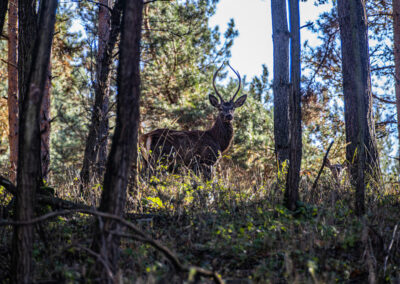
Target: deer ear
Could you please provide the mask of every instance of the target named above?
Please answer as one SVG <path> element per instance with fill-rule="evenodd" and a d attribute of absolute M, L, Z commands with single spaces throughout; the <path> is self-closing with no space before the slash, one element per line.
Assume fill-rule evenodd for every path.
<path fill-rule="evenodd" d="M 210 94 L 209 96 L 209 100 L 212 106 L 216 107 L 217 109 L 220 105 L 218 99 L 214 96 Z"/>
<path fill-rule="evenodd" d="M 234 107 L 237 108 L 242 106 L 245 102 L 247 98 L 247 95 L 244 95 L 240 97 L 234 102 Z"/>

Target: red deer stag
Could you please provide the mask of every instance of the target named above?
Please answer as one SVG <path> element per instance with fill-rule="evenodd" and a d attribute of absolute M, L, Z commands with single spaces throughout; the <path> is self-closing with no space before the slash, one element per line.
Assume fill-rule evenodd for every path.
<path fill-rule="evenodd" d="M 219 110 L 219 114 L 215 120 L 213 125 L 210 129 L 203 131 L 199 130 L 185 131 L 180 131 L 168 129 L 157 129 L 141 136 L 139 140 L 145 161 L 145 167 L 152 172 L 158 164 L 165 166 L 170 171 L 174 170 L 175 166 L 179 166 L 183 165 L 192 170 L 197 174 L 203 174 L 205 179 L 211 179 L 212 171 L 212 167 L 218 160 L 221 153 L 225 153 L 229 148 L 233 139 L 233 127 L 232 123 L 234 116 L 234 110 L 245 103 L 247 96 L 243 95 L 235 101 L 235 97 L 239 93 L 241 86 L 241 79 L 239 73 L 228 64 L 239 80 L 239 85 L 234 95 L 229 101 L 225 101 L 219 93 L 216 87 L 215 82 L 218 72 L 222 69 L 223 65 L 216 71 L 213 77 L 213 85 L 215 92 L 219 99 L 210 94 L 209 99 L 211 105 Z"/>

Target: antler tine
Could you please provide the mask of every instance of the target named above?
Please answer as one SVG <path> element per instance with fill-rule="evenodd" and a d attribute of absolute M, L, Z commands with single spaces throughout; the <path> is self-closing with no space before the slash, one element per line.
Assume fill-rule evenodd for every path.
<path fill-rule="evenodd" d="M 215 82 L 217 75 L 222 68 L 224 64 L 223 62 L 222 64 L 217 70 L 214 74 L 213 79 L 213 85 L 215 92 L 220 99 L 222 104 L 222 102 L 224 102 L 223 98 L 222 97 L 219 93 L 216 87 Z"/>
<path fill-rule="evenodd" d="M 228 65 L 232 71 L 236 74 L 239 80 L 239 84 L 238 88 L 235 93 L 231 100 L 229 101 L 233 102 L 236 96 L 240 90 L 241 86 L 241 78 L 239 73 L 234 69 L 233 69 L 229 63 L 228 61 Z"/>

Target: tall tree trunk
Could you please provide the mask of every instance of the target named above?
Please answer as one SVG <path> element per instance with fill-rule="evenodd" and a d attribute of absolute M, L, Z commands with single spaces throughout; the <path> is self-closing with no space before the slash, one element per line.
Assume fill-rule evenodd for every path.
<path fill-rule="evenodd" d="M 50 137 L 51 127 L 50 123 L 51 119 L 50 113 L 51 107 L 51 61 L 50 59 L 47 75 L 45 89 L 41 105 L 40 114 L 40 125 L 41 147 L 41 165 L 42 179 L 48 182 L 48 177 L 50 162 Z"/>
<path fill-rule="evenodd" d="M 117 0 L 110 15 L 110 10 L 102 6 L 111 4 L 111 0 L 102 0 L 99 10 L 99 27 L 98 52 L 96 62 L 96 81 L 94 84 L 95 100 L 92 112 L 91 123 L 86 143 L 83 163 L 80 175 L 82 184 L 86 185 L 90 182 L 92 175 L 93 168 L 97 163 L 97 174 L 101 175 L 104 165 L 106 156 L 108 129 L 108 119 L 107 115 L 108 109 L 108 101 L 110 82 L 110 73 L 112 61 L 112 54 L 120 29 L 121 7 L 120 0 Z"/>
<path fill-rule="evenodd" d="M 299 199 L 299 195 L 298 191 L 300 178 L 300 173 L 302 153 L 302 139 L 301 116 L 301 91 L 300 86 L 301 70 L 300 55 L 301 51 L 300 36 L 300 23 L 299 0 L 289 0 L 290 33 L 291 35 L 291 65 L 291 90 L 289 94 L 289 142 L 290 146 L 289 155 L 289 165 L 287 181 L 286 185 L 285 198 L 286 207 L 291 210 L 295 210 Z"/>
<path fill-rule="evenodd" d="M 28 75 L 24 89 L 26 92 L 23 97 L 20 115 L 20 129 L 18 155 L 17 189 L 15 221 L 24 221 L 32 219 L 35 202 L 35 194 L 41 182 L 40 167 L 40 132 L 39 117 L 41 101 L 44 93 L 53 36 L 56 11 L 58 1 L 54 0 L 41 0 L 39 13 L 40 17 L 37 31 L 37 35 L 32 53 L 31 70 L 23 73 Z M 33 238 L 33 232 L 31 224 L 26 226 L 14 226 L 11 272 L 13 283 L 32 283 L 32 268 L 31 261 Z M 26 27 L 26 22 L 21 22 L 20 16 L 20 30 Z M 23 42 L 23 32 L 18 39 Z M 22 17 L 22 21 L 28 19 Z M 19 7 L 22 8 L 21 1 Z"/>
<path fill-rule="evenodd" d="M 10 155 L 9 159 L 10 163 L 10 179 L 14 184 L 16 181 L 16 176 L 18 156 L 18 79 L 17 56 L 17 31 L 18 9 L 18 0 L 10 0 L 9 3 L 8 26 L 8 104 L 9 126 L 9 139 Z"/>
<path fill-rule="evenodd" d="M 108 121 L 109 96 L 110 82 L 110 77 L 108 73 L 105 79 L 105 82 L 101 82 L 102 66 L 102 61 L 106 54 L 107 49 L 107 45 L 110 39 L 111 15 L 105 6 L 100 6 L 99 9 L 98 38 L 97 70 L 96 73 L 97 77 L 96 82 L 98 84 L 97 88 L 103 89 L 104 95 L 104 99 L 102 107 L 98 137 L 99 145 L 99 151 L 98 149 L 96 168 L 98 177 L 101 177 L 106 165 L 109 124 Z M 102 0 L 99 2 L 111 8 L 112 0 Z M 108 68 L 111 69 L 111 66 Z"/>
<path fill-rule="evenodd" d="M 289 83 L 289 34 L 287 20 L 286 0 L 271 0 L 272 27 L 273 35 L 273 71 L 274 77 L 273 82 L 274 104 L 274 130 L 275 148 L 279 167 L 280 169 L 283 162 L 289 159 L 289 123 L 288 106 L 290 86 Z"/>
<path fill-rule="evenodd" d="M 345 108 L 346 142 L 347 142 L 346 153 L 346 158 L 349 163 L 351 180 L 352 184 L 356 191 L 355 202 L 355 210 L 358 215 L 362 215 L 365 211 L 364 197 L 365 193 L 365 188 L 368 181 L 368 177 L 374 177 L 379 171 L 378 155 L 376 147 L 374 126 L 372 114 L 372 102 L 370 70 L 368 40 L 367 19 L 364 0 L 338 0 L 338 13 L 340 29 L 342 53 L 342 73 Z"/>
<path fill-rule="evenodd" d="M 122 217 L 124 211 L 126 198 L 126 188 L 132 164 L 136 165 L 137 155 L 137 145 L 139 120 L 140 78 L 140 49 L 143 0 L 133 0 L 131 1 L 124 1 L 119 63 L 117 77 L 117 86 L 118 90 L 117 103 L 117 115 L 115 132 L 113 136 L 112 145 L 107 164 L 99 210 L 117 215 Z M 94 236 L 94 248 L 99 251 L 102 257 L 107 260 L 112 268 L 114 274 L 117 269 L 117 263 L 119 255 L 119 246 L 120 242 L 119 237 L 109 233 L 115 230 L 119 231 L 119 224 L 107 218 L 104 222 L 101 230 L 98 226 L 98 230 Z M 108 241 L 102 242 L 102 239 Z"/>
<path fill-rule="evenodd" d="M 1 37 L 5 20 L 5 17 L 7 12 L 8 0 L 2 0 L 0 4 L 0 37 Z"/>
<path fill-rule="evenodd" d="M 394 47 L 394 51 L 395 73 L 395 89 L 396 97 L 397 119 L 399 148 L 398 158 L 399 166 L 399 173 L 400 171 L 400 1 L 393 0 L 393 27 Z"/>
<path fill-rule="evenodd" d="M 28 100 L 23 99 L 27 97 L 28 76 L 30 71 L 30 63 L 33 57 L 32 53 L 35 37 L 37 30 L 36 22 L 37 18 L 36 11 L 36 1 L 32 0 L 30 1 L 18 0 L 18 99 L 19 128 L 18 133 L 18 151 L 17 182 L 16 211 L 15 220 L 28 220 L 33 218 L 34 203 L 38 177 L 36 171 L 39 167 L 39 164 L 35 164 L 32 168 L 29 168 L 30 164 L 35 162 L 35 156 L 32 162 L 28 160 L 28 155 L 36 153 L 35 149 L 29 149 L 25 150 L 34 138 L 25 137 L 32 132 L 26 132 L 25 129 L 30 129 L 22 124 L 29 122 L 28 113 L 23 111 L 23 102 L 28 107 Z M 31 261 L 33 237 L 33 231 L 32 226 L 15 226 L 12 241 L 12 257 L 11 274 L 13 283 L 27 283 L 31 282 Z M 36 93 L 31 96 L 37 97 Z M 24 158 L 20 154 L 25 154 Z"/>

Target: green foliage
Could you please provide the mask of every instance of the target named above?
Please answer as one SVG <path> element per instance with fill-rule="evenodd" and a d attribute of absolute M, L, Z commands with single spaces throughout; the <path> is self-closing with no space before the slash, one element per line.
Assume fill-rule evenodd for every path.
<path fill-rule="evenodd" d="M 207 95 L 212 89 L 211 80 L 217 65 L 230 56 L 230 48 L 237 33 L 233 26 L 235 22 L 231 21 L 225 33 L 225 41 L 221 44 L 221 36 L 218 27 L 212 30 L 208 26 L 209 17 L 215 13 L 215 1 L 201 1 L 178 1 L 171 4 L 163 2 L 157 2 L 150 6 L 146 7 L 145 12 L 143 38 L 143 47 L 142 92 L 143 103 L 142 108 L 142 119 L 145 130 L 164 125 L 171 125 L 172 122 L 177 121 L 180 127 L 190 128 L 194 125 L 199 126 L 205 126 L 204 106 L 207 99 Z M 188 108 L 192 110 L 188 114 Z"/>

